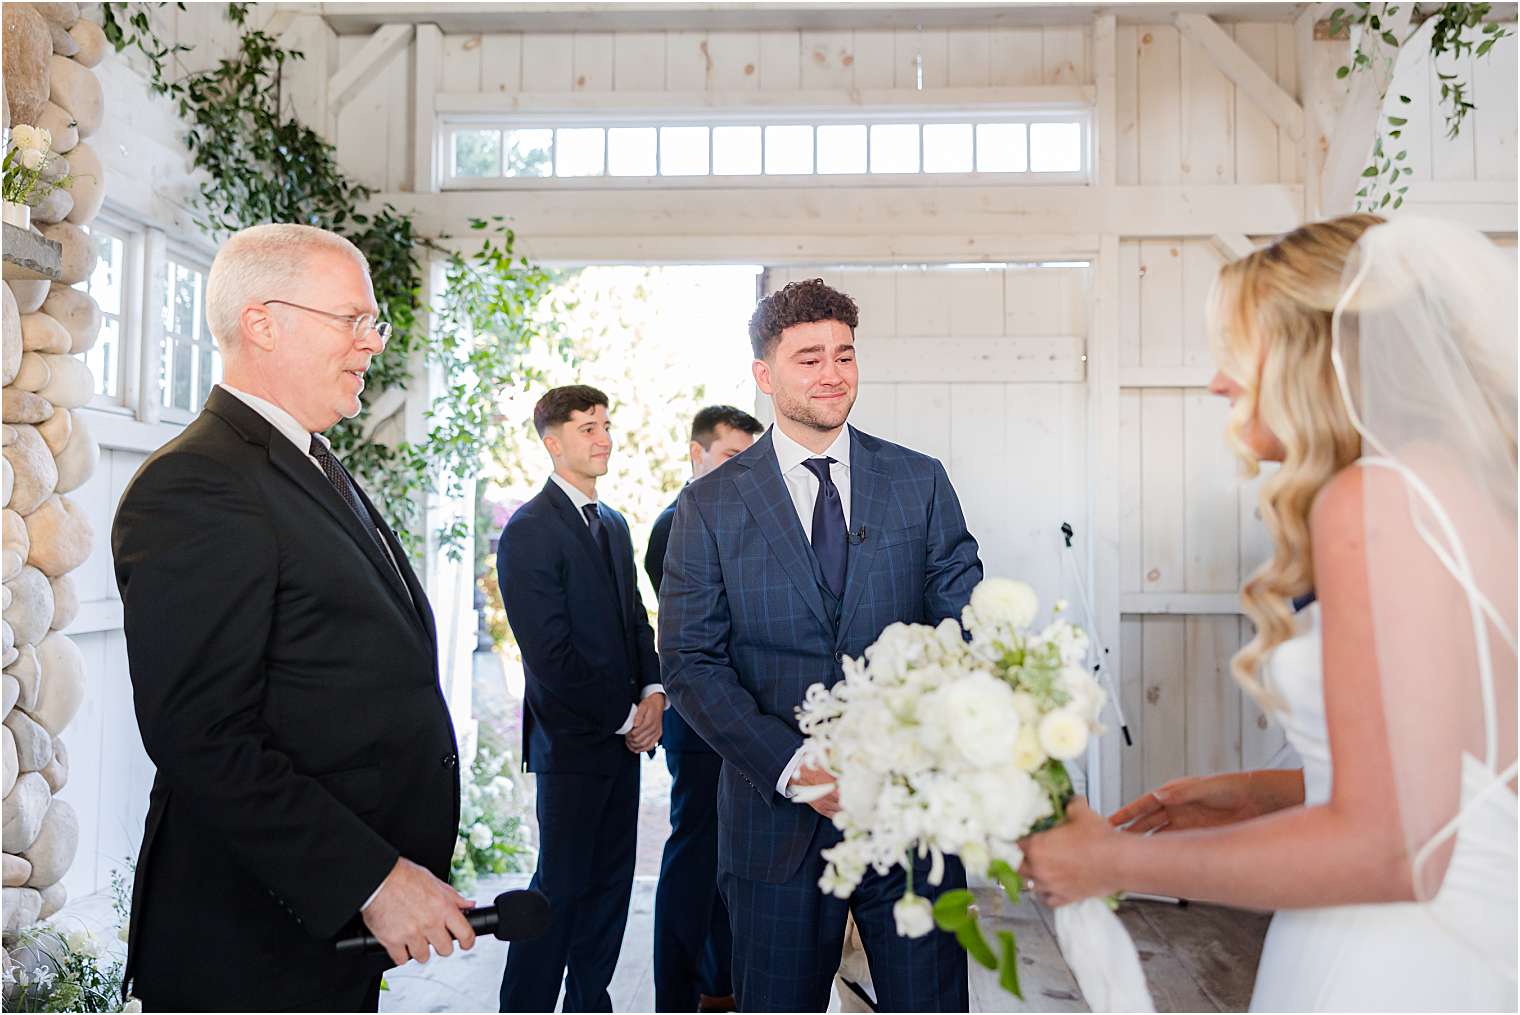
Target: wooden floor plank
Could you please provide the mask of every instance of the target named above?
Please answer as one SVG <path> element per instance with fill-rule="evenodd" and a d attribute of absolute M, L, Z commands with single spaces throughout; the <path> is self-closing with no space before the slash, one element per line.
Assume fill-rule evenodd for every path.
<path fill-rule="evenodd" d="M 1249 1005 L 1257 968 L 1270 915 L 1195 903 L 1182 908 L 1166 903 L 1138 902 L 1145 917 L 1163 938 L 1168 951 L 1182 963 L 1222 1011 L 1244 1011 Z"/>
<path fill-rule="evenodd" d="M 1188 967 L 1173 954 L 1165 939 L 1146 918 L 1142 911 L 1145 907 L 1171 904 L 1127 901 L 1120 906 L 1119 915 L 1136 946 L 1138 955 L 1158 1012 L 1207 1012 L 1221 1009 L 1197 981 Z"/>

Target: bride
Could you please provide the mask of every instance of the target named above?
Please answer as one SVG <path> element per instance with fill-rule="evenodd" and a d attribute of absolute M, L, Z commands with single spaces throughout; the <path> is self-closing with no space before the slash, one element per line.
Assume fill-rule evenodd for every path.
<path fill-rule="evenodd" d="M 1275 552 L 1242 592 L 1257 634 L 1232 662 L 1236 677 L 1280 722 L 1304 761 L 1302 773 L 1236 773 L 1174 782 L 1128 805 L 1106 821 L 1078 802 L 1068 824 L 1025 841 L 1024 875 L 1052 906 L 1126 889 L 1277 912 L 1264 945 L 1252 1010 L 1515 1010 L 1517 937 L 1516 774 L 1516 297 L 1513 266 L 1484 237 L 1448 223 L 1356 215 L 1308 225 L 1221 270 L 1209 322 L 1221 362 L 1211 390 L 1231 400 L 1230 439 L 1253 473 L 1259 461 L 1281 462 L 1260 496 Z"/>

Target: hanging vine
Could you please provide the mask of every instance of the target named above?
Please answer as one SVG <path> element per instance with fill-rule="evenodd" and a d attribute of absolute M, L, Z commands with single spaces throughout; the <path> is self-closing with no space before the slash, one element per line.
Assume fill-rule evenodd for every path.
<path fill-rule="evenodd" d="M 295 222 L 326 228 L 349 238 L 367 257 L 380 314 L 394 326 L 389 345 L 371 362 L 366 406 L 387 390 L 409 386 L 418 358 L 441 369 L 443 393 L 425 413 L 429 431 L 421 441 L 381 442 L 364 428 L 365 412 L 326 431 L 333 445 L 365 485 L 414 557 L 422 550 L 421 515 L 423 495 L 435 491 L 459 497 L 465 479 L 478 471 L 483 454 L 503 440 L 516 439 L 495 410 L 497 392 L 541 379 L 523 355 L 542 342 L 569 358 L 570 344 L 553 323 L 555 315 L 533 312 L 549 295 L 556 276 L 515 252 L 515 235 L 501 217 L 470 221 L 480 246 L 468 256 L 416 233 L 412 216 L 389 205 L 372 208 L 373 190 L 348 176 L 337 164 L 334 145 L 288 112 L 281 88 L 286 67 L 305 55 L 248 24 L 249 3 L 228 3 L 225 17 L 240 29 L 237 50 L 205 70 L 175 74 L 169 67 L 188 46 L 166 46 L 153 32 L 148 10 L 166 4 L 102 3 L 103 29 L 118 52 L 135 47 L 148 61 L 150 90 L 173 101 L 186 127 L 185 142 L 202 180 L 193 211 L 198 226 L 215 236 L 263 222 Z M 420 250 L 445 257 L 445 286 L 430 306 L 424 301 Z M 435 533 L 454 560 L 464 552 L 467 526 L 461 521 Z"/>
<path fill-rule="evenodd" d="M 1490 3 L 1444 3 L 1427 10 L 1416 2 L 1410 12 L 1410 32 L 1401 40 L 1392 29 L 1400 5 L 1357 3 L 1351 9 L 1336 8 L 1328 19 L 1332 38 L 1358 30 L 1358 43 L 1347 64 L 1338 67 L 1337 77 L 1344 80 L 1354 73 L 1380 71 L 1392 78 L 1392 68 L 1400 50 L 1420 32 L 1427 20 L 1433 20 L 1429 43 L 1432 60 L 1444 57 L 1453 62 L 1468 55 L 1478 60 L 1487 56 L 1497 42 L 1514 33 L 1490 19 Z M 1382 114 L 1369 165 L 1362 171 L 1363 185 L 1357 192 L 1358 210 L 1398 209 L 1403 203 L 1414 168 L 1408 164 L 1409 152 L 1402 142 L 1394 152 L 1392 142 L 1401 142 L 1410 118 L 1406 115 Z M 1441 109 L 1445 120 L 1445 137 L 1455 140 L 1468 114 L 1474 109 L 1467 83 L 1460 74 L 1438 71 Z M 1412 105 L 1410 96 L 1398 94 L 1400 106 Z"/>

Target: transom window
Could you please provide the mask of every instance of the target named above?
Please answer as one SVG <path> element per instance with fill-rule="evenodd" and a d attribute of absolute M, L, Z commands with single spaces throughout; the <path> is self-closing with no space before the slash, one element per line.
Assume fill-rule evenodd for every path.
<path fill-rule="evenodd" d="M 772 114 L 763 122 L 621 120 L 597 122 L 543 114 L 518 122 L 452 124 L 446 127 L 449 179 L 464 187 L 487 181 L 587 178 L 847 176 L 894 177 L 954 174 L 1017 174 L 1016 182 L 1086 182 L 1089 167 L 1088 120 L 1085 114 L 1022 115 L 981 113 L 885 120 L 841 115 L 827 119 Z"/>

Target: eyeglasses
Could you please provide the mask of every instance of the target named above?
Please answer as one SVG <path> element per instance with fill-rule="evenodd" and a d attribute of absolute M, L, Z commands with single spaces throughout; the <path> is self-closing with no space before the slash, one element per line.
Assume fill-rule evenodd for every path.
<path fill-rule="evenodd" d="M 337 314 L 283 300 L 263 300 L 265 305 L 280 304 L 341 321 L 349 322 L 356 340 L 362 340 L 370 331 L 374 331 L 379 337 L 382 343 L 387 342 L 391 335 L 392 326 L 389 322 L 381 320 L 374 315 L 366 313 L 354 315 Z"/>

